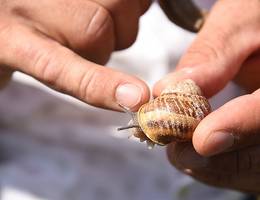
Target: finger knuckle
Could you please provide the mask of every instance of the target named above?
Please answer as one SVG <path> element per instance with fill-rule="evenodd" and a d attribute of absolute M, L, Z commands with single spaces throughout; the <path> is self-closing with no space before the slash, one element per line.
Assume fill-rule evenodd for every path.
<path fill-rule="evenodd" d="M 77 93 L 81 99 L 90 104 L 98 104 L 100 103 L 100 99 L 96 97 L 100 96 L 99 93 L 100 92 L 99 88 L 101 87 L 102 83 L 100 79 L 101 75 L 101 74 L 100 70 L 96 69 L 93 67 L 94 68 L 89 68 L 82 76 L 79 82 L 79 85 Z"/>
<path fill-rule="evenodd" d="M 187 65 L 188 64 L 192 64 L 194 65 L 204 63 L 213 63 L 217 64 L 218 63 L 222 66 L 223 59 L 225 59 L 227 54 L 230 53 L 230 48 L 231 44 L 228 44 L 230 39 L 228 38 L 230 34 L 226 33 L 223 31 L 215 30 L 214 35 L 210 35 L 207 31 L 202 30 L 201 34 L 198 37 L 187 51 L 185 55 L 181 61 L 181 64 Z"/>
<path fill-rule="evenodd" d="M 111 33 L 113 29 L 113 21 L 108 11 L 103 7 L 96 4 L 92 6 L 92 10 L 91 13 L 88 13 L 89 16 L 83 18 L 88 19 L 86 24 L 86 21 L 85 23 L 86 25 L 80 27 L 80 31 L 79 29 L 76 34 L 77 36 L 77 42 L 79 46 L 84 47 L 86 46 L 95 44 L 100 42 L 105 35 L 111 35 Z"/>
<path fill-rule="evenodd" d="M 31 60 L 31 63 L 29 64 L 31 73 L 32 74 L 37 78 L 44 82 L 48 85 L 53 86 L 55 85 L 59 91 L 58 84 L 60 75 L 61 77 L 63 67 L 61 66 L 65 66 L 60 63 L 58 65 L 57 60 L 55 57 L 58 45 L 52 44 L 48 44 L 51 46 L 39 48 L 33 48 L 27 49 L 29 50 L 25 52 L 25 56 L 30 56 Z"/>
<path fill-rule="evenodd" d="M 217 50 L 217 48 L 208 41 L 206 40 L 196 43 L 189 48 L 185 56 L 185 61 L 194 64 L 198 64 L 202 62 L 204 63 L 208 63 L 214 60 L 215 61 L 219 60 L 219 59 L 221 56 L 219 50 Z"/>
<path fill-rule="evenodd" d="M 72 34 L 73 34 L 73 40 L 70 45 L 75 51 L 88 60 L 102 64 L 106 63 L 109 58 L 111 53 L 114 49 L 114 43 L 115 37 L 114 30 L 114 26 L 112 18 L 109 13 L 105 8 L 100 5 L 93 3 L 87 2 L 89 3 L 83 3 L 81 8 L 76 8 L 80 10 L 76 12 L 75 16 L 77 22 Z"/>
<path fill-rule="evenodd" d="M 30 74 L 47 82 L 53 82 L 57 77 L 58 72 L 55 71 L 56 67 L 52 67 L 55 60 L 54 56 L 52 56 L 52 51 L 56 48 L 52 45 L 56 43 L 50 43 L 53 44 L 48 46 L 44 45 L 43 47 L 40 43 L 31 42 L 33 43 L 25 42 L 29 39 L 26 37 L 31 37 L 34 32 L 34 30 L 27 27 L 22 24 L 16 22 L 12 22 L 4 25 L 0 23 L 0 46 L 4 45 L 6 49 L 11 51 L 21 63 L 19 65 L 24 66 L 21 70 L 26 73 Z M 16 62 L 7 54 L 3 54 L 0 56 L 0 60 L 4 59 L 4 63 L 7 62 L 7 65 L 11 65 Z M 18 69 L 19 67 L 18 64 L 14 64 L 13 68 Z M 35 39 L 34 35 L 32 39 Z M 19 39 L 16 38 L 19 37 Z M 52 70 L 49 69 L 52 68 Z"/>

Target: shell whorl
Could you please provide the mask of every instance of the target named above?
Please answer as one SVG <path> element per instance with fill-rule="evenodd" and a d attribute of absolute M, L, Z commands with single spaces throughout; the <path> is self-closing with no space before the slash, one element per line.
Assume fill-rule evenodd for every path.
<path fill-rule="evenodd" d="M 202 96 L 202 92 L 198 85 L 192 80 L 190 79 L 188 79 L 181 82 L 175 83 L 177 84 L 172 84 L 168 86 L 162 91 L 161 95 L 169 93 L 181 93 L 193 95 L 197 95 Z"/>
<path fill-rule="evenodd" d="M 201 91 L 199 87 L 191 80 L 185 80 L 174 85 L 171 85 L 164 90 L 159 97 L 148 103 L 143 105 L 139 110 L 137 114 L 137 120 L 140 128 L 135 130 L 135 136 L 140 138 L 144 138 L 143 133 L 147 138 L 147 140 L 151 140 L 152 142 L 161 145 L 165 145 L 173 141 L 186 141 L 191 140 L 194 131 L 198 124 L 205 116 L 209 114 L 211 110 L 210 105 L 207 99 L 203 96 Z"/>

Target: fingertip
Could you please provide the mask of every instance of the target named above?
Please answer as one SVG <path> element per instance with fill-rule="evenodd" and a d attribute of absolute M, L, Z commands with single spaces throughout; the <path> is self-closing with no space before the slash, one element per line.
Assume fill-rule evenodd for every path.
<path fill-rule="evenodd" d="M 210 114 L 200 122 L 197 128 L 195 129 L 192 140 L 194 148 L 198 154 L 202 156 L 209 157 L 223 152 L 229 148 L 234 144 L 234 138 L 232 134 L 227 131 L 223 131 L 227 128 L 223 126 L 224 118 L 219 116 L 219 112 L 218 111 Z"/>
<path fill-rule="evenodd" d="M 140 106 L 149 100 L 150 96 L 149 88 L 148 87 L 143 81 L 139 80 L 136 78 L 135 77 L 133 81 L 125 82 L 125 81 L 119 84 L 116 89 L 115 92 L 115 99 L 117 103 L 118 104 L 132 111 L 137 111 Z"/>
<path fill-rule="evenodd" d="M 108 68 L 91 63 L 94 67 L 94 73 L 85 79 L 87 83 L 82 85 L 87 85 L 85 93 L 86 94 L 84 100 L 85 102 L 95 106 L 104 108 L 118 111 L 122 111 L 122 107 L 123 107 L 132 111 L 137 111 L 140 106 L 149 100 L 150 94 L 149 89 L 145 82 L 136 77 Z"/>
<path fill-rule="evenodd" d="M 201 121 L 195 130 L 193 134 L 192 141 L 194 148 L 198 154 L 202 155 L 203 156 L 210 156 L 210 154 L 209 152 L 211 148 L 211 145 L 205 145 L 207 139 L 209 138 L 212 131 L 212 127 L 213 129 L 216 124 L 216 120 L 214 118 L 214 112 L 212 112 L 205 118 Z M 220 121 L 217 123 L 221 123 Z"/>
<path fill-rule="evenodd" d="M 169 85 L 175 84 L 176 83 L 182 80 L 189 78 L 191 78 L 191 77 L 187 75 L 191 73 L 191 70 L 187 68 L 186 68 L 168 74 L 160 80 L 154 85 L 153 92 L 153 96 L 157 97 L 158 96 L 159 96 L 164 89 Z"/>
<path fill-rule="evenodd" d="M 204 96 L 208 98 L 210 97 L 220 90 L 223 86 L 224 85 L 217 84 L 214 78 L 215 78 L 213 71 L 214 70 L 208 71 L 206 67 L 200 66 L 195 66 L 193 67 L 185 67 L 178 69 L 177 70 L 173 72 L 168 74 L 163 78 L 156 83 L 153 90 L 153 95 L 155 96 L 159 96 L 162 91 L 169 85 L 176 84 L 176 83 L 186 79 L 190 79 L 194 81 L 201 89 L 203 93 Z"/>
<path fill-rule="evenodd" d="M 229 102 L 210 114 L 200 122 L 198 126 L 194 132 L 192 140 L 195 150 L 200 154 L 204 156 L 211 156 L 223 153 L 234 150 L 250 145 L 258 143 L 259 134 L 259 99 L 258 95 L 246 95 L 234 99 Z"/>
<path fill-rule="evenodd" d="M 194 132 L 194 134 L 192 140 L 193 145 L 196 152 L 201 155 L 204 156 L 208 156 L 208 154 L 207 149 L 205 149 L 203 144 L 205 140 L 205 138 L 204 140 L 205 136 L 199 132 Z"/>
<path fill-rule="evenodd" d="M 137 105 L 132 108 L 131 109 L 131 110 L 136 111 L 140 108 L 139 107 L 145 103 L 147 103 L 150 99 L 151 95 L 150 94 L 150 89 L 144 81 L 140 80 L 138 80 L 138 84 L 141 89 L 141 98 L 139 102 L 138 101 Z"/>

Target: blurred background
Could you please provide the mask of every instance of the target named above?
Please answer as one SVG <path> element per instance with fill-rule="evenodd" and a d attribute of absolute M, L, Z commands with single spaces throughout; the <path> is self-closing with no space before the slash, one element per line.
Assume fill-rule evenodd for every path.
<path fill-rule="evenodd" d="M 125 114 L 108 111 L 91 107 L 65 95 L 59 94 L 47 88 L 35 80 L 20 73 L 15 73 L 13 80 L 0 94 L 0 192 L 1 200 L 111 200 L 166 200 L 213 199 L 234 200 L 243 199 L 244 195 L 236 192 L 208 187 L 180 173 L 169 164 L 163 147 L 156 147 L 152 150 L 148 150 L 145 144 L 132 139 L 128 139 L 129 132 L 117 132 L 116 128 L 127 124 L 129 116 Z M 173 70 L 179 58 L 194 39 L 195 35 L 185 31 L 169 22 L 155 2 L 142 18 L 140 24 L 140 32 L 136 43 L 130 48 L 121 52 L 114 53 L 108 66 L 133 74 L 143 79 L 151 86 L 168 72 Z M 229 84 L 225 90 L 211 100 L 212 106 L 216 108 L 241 93 L 235 85 Z M 214 1 L 208 1 L 209 5 Z"/>

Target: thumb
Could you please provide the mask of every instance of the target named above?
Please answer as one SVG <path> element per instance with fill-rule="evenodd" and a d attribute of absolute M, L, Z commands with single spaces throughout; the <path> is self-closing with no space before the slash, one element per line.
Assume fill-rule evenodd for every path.
<path fill-rule="evenodd" d="M 154 90 L 154 95 L 158 96 L 160 93 L 167 85 L 187 78 L 192 79 L 201 87 L 207 97 L 209 97 L 215 94 L 223 88 L 236 74 L 242 64 L 250 54 L 258 49 L 260 45 L 260 38 L 257 36 L 260 31 L 260 25 L 259 21 L 260 15 L 260 2 L 256 0 L 249 1 L 245 0 L 239 0 L 235 1 L 231 0 L 227 0 L 223 1 L 217 1 L 210 13 L 204 26 L 191 46 L 181 59 L 177 67 L 177 71 L 169 74 L 155 85 Z M 241 9 L 246 10 L 241 15 Z"/>
<path fill-rule="evenodd" d="M 229 102 L 217 110 L 208 115 L 198 126 L 195 131 L 193 137 L 193 144 L 197 152 L 205 156 L 211 156 L 220 153 L 233 150 L 247 146 L 255 145 L 260 143 L 260 89 L 252 94 L 247 95 L 239 97 Z"/>
<path fill-rule="evenodd" d="M 6 66 L 13 66 L 14 70 L 19 70 L 32 76 L 49 86 L 57 90 L 73 96 L 89 104 L 96 106 L 111 109 L 118 110 L 121 108 L 117 105 L 120 104 L 133 110 L 135 110 L 142 104 L 149 99 L 149 90 L 145 83 L 137 78 L 109 69 L 88 61 L 82 58 L 63 46 L 56 42 L 27 27 L 15 24 L 17 25 L 8 25 L 0 36 L 0 48 L 5 49 L 0 56 L 0 63 Z"/>

